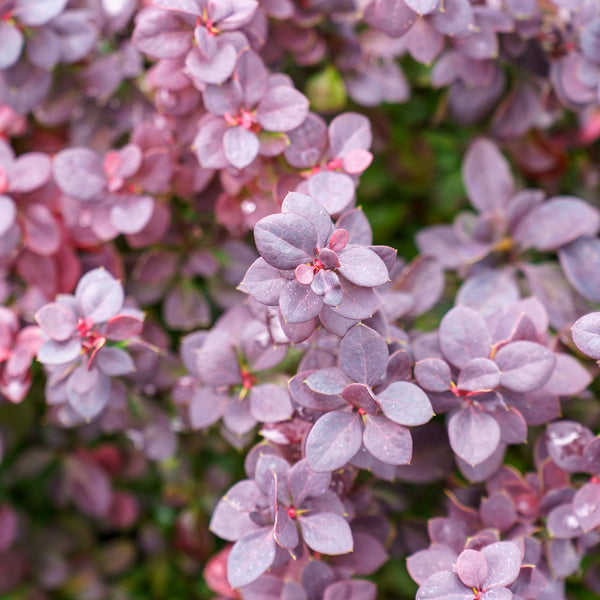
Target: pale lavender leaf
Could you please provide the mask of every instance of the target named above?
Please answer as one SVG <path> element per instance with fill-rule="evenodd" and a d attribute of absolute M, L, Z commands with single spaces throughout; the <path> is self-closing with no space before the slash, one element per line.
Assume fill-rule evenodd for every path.
<path fill-rule="evenodd" d="M 64 9 L 67 4 L 67 0 L 17 0 L 16 6 L 14 14 L 22 24 L 32 27 L 36 27 L 44 24 L 58 16 Z"/>
<path fill-rule="evenodd" d="M 499 385 L 501 376 L 500 370 L 495 362 L 485 358 L 475 358 L 468 362 L 460 371 L 457 383 L 459 389 L 468 391 L 493 390 Z"/>
<path fill-rule="evenodd" d="M 84 317 L 89 317 L 95 323 L 105 322 L 118 313 L 122 307 L 124 299 L 124 291 L 121 283 L 112 276 L 108 271 L 99 268 L 88 272 L 82 277 L 76 287 L 75 294 L 80 311 Z"/>
<path fill-rule="evenodd" d="M 321 394 L 332 395 L 336 395 L 341 394 L 344 389 L 350 382 L 348 378 L 340 368 L 336 367 L 330 367 L 316 371 L 307 377 L 305 381 L 306 385 L 313 391 Z"/>
<path fill-rule="evenodd" d="M 239 126 L 227 128 L 223 137 L 223 147 L 225 155 L 229 162 L 238 169 L 242 169 L 248 166 L 258 155 L 260 143 L 256 134 Z"/>
<path fill-rule="evenodd" d="M 483 462 L 492 455 L 500 443 L 500 428 L 496 420 L 486 412 L 473 406 L 469 406 L 454 413 L 450 418 L 448 424 L 448 434 L 451 446 L 456 455 L 472 466 Z"/>
<path fill-rule="evenodd" d="M 385 373 L 389 354 L 385 341 L 377 332 L 362 324 L 358 324 L 349 331 L 343 339 L 340 345 L 339 358 L 339 364 L 341 368 L 352 380 L 372 386 L 382 378 Z"/>
<path fill-rule="evenodd" d="M 385 416 L 396 423 L 407 426 L 413 426 L 422 425 L 430 420 L 434 415 L 430 400 L 422 390 L 414 384 L 406 381 L 392 382 L 386 389 L 378 393 L 376 397 Z"/>
<path fill-rule="evenodd" d="M 600 483 L 596 483 L 588 482 L 576 492 L 573 501 L 573 512 L 584 532 L 589 532 L 600 526 Z"/>
<path fill-rule="evenodd" d="M 480 552 L 470 549 L 466 549 L 460 554 L 456 560 L 456 573 L 461 580 L 466 586 L 480 590 L 487 575 L 488 570 L 486 560 Z"/>
<path fill-rule="evenodd" d="M 438 358 L 427 358 L 416 362 L 414 370 L 415 378 L 420 386 L 429 391 L 434 392 L 444 392 L 450 389 L 452 378 L 451 370 L 448 364 L 444 361 Z"/>
<path fill-rule="evenodd" d="M 288 475 L 288 486 L 294 505 L 300 507 L 306 498 L 322 496 L 328 488 L 331 482 L 331 473 L 327 472 L 316 473 L 310 467 L 306 459 L 302 459 L 293 466 Z"/>
<path fill-rule="evenodd" d="M 518 576 L 521 565 L 522 554 L 517 545 L 507 541 L 501 541 L 484 547 L 481 551 L 486 560 L 488 569 L 488 573 L 483 585 L 484 589 L 495 587 L 507 586 L 514 582 Z"/>
<path fill-rule="evenodd" d="M 304 541 L 313 550 L 324 554 L 333 555 L 344 554 L 353 551 L 353 541 L 351 529 L 346 520 L 342 517 L 334 513 L 317 513 L 298 516 L 298 520 Z"/>
<path fill-rule="evenodd" d="M 368 287 L 375 287 L 381 285 L 389 281 L 389 273 L 387 268 L 379 256 L 367 248 L 357 247 L 350 247 L 339 253 L 339 264 L 338 271 L 351 282 L 359 286 Z"/>
<path fill-rule="evenodd" d="M 259 302 L 266 305 L 275 306 L 279 304 L 279 298 L 282 291 L 290 281 L 283 276 L 279 270 L 271 266 L 260 256 L 249 268 L 239 286 L 241 290 L 246 292 Z"/>
<path fill-rule="evenodd" d="M 62 150 L 54 156 L 53 173 L 56 182 L 63 192 L 72 197 L 82 201 L 88 201 L 94 199 L 103 192 L 108 181 L 99 154 L 88 148 L 79 147 Z"/>
<path fill-rule="evenodd" d="M 74 360 L 79 356 L 82 349 L 81 342 L 78 338 L 72 338 L 62 342 L 58 342 L 53 340 L 49 340 L 43 343 L 38 352 L 37 357 L 40 362 L 47 365 L 58 365 L 70 362 Z"/>
<path fill-rule="evenodd" d="M 121 348 L 104 346 L 97 354 L 95 365 L 104 375 L 113 376 L 125 375 L 135 371 L 135 365 L 133 360 L 129 354 Z"/>
<path fill-rule="evenodd" d="M 473 591 L 462 583 L 456 574 L 450 571 L 443 571 L 431 575 L 419 588 L 414 600 L 473 600 L 474 596 Z"/>
<path fill-rule="evenodd" d="M 293 88 L 285 86 L 279 86 L 270 89 L 268 94 L 262 99 L 257 108 L 256 118 L 259 124 L 267 131 L 282 132 L 290 131 L 301 125 L 308 114 L 309 103 L 306 97 L 298 91 Z"/>
<path fill-rule="evenodd" d="M 308 192 L 310 196 L 317 200 L 323 205 L 330 215 L 338 215 L 348 208 L 354 202 L 355 192 L 355 185 L 351 177 L 346 174 L 333 171 L 322 171 L 312 176 L 308 181 Z"/>
<path fill-rule="evenodd" d="M 471 359 L 481 357 L 487 358 L 490 354 L 491 336 L 483 317 L 475 310 L 465 306 L 459 305 L 448 312 L 441 321 L 439 332 L 440 346 L 445 357 L 454 365 L 459 368 L 463 368 Z"/>
<path fill-rule="evenodd" d="M 343 467 L 359 450 L 362 442 L 362 431 L 359 415 L 336 412 L 330 412 L 321 417 L 313 426 L 308 435 L 306 443 L 306 454 L 310 466 L 315 472 L 330 471 Z"/>
<path fill-rule="evenodd" d="M 307 218 L 295 213 L 280 213 L 265 217 L 258 222 L 253 230 L 257 249 L 266 262 L 279 269 L 293 269 L 299 264 L 306 262 L 312 262 L 315 252 L 317 240 L 317 233 L 311 222 Z"/>
<path fill-rule="evenodd" d="M 41 330 L 53 339 L 59 342 L 63 342 L 69 339 L 74 332 L 77 325 L 77 317 L 70 308 L 62 304 L 55 302 L 44 306 L 35 314 L 35 319 Z"/>
<path fill-rule="evenodd" d="M 271 527 L 265 527 L 247 534 L 235 543 L 227 559 L 227 578 L 232 587 L 237 588 L 251 583 L 260 577 L 271 565 L 275 557 L 275 544 Z"/>
<path fill-rule="evenodd" d="M 326 588 L 323 596 L 323 600 L 376 600 L 377 594 L 377 590 L 376 586 L 373 582 L 362 580 L 337 581 Z"/>
<path fill-rule="evenodd" d="M 596 360 L 600 359 L 600 312 L 592 312 L 580 317 L 573 325 L 571 329 L 573 341 L 579 350 L 586 355 Z"/>
<path fill-rule="evenodd" d="M 412 438 L 409 430 L 405 427 L 394 422 L 385 417 L 379 416 L 366 415 L 365 429 L 363 437 L 363 442 L 369 453 L 382 462 L 395 465 L 399 465 L 408 464 L 412 457 Z"/>
<path fill-rule="evenodd" d="M 4 21 L 0 21 L 0 70 L 6 69 L 14 65 L 19 59 L 25 41 L 25 37 L 18 27 Z"/>
<path fill-rule="evenodd" d="M 74 410 L 85 419 L 89 420 L 93 418 L 103 410 L 107 404 L 109 399 L 111 386 L 110 380 L 96 368 L 88 369 L 86 365 L 82 365 L 76 368 L 69 378 L 67 384 L 67 391 L 69 403 Z"/>
<path fill-rule="evenodd" d="M 484 138 L 480 138 L 471 144 L 465 158 L 463 166 L 463 177 L 470 202 L 476 208 L 481 211 L 487 211 L 501 209 L 505 206 L 515 190 L 514 182 L 509 165 L 494 143 Z"/>
<path fill-rule="evenodd" d="M 293 324 L 306 322 L 318 315 L 324 305 L 322 297 L 315 294 L 310 287 L 302 284 L 296 280 L 293 280 L 282 290 L 279 302 L 280 309 L 284 319 L 288 322 Z"/>
<path fill-rule="evenodd" d="M 586 299 L 593 302 L 600 302 L 600 240 L 595 238 L 581 237 L 558 250 L 560 263 L 566 277 L 576 290 Z"/>
<path fill-rule="evenodd" d="M 530 341 L 516 341 L 503 346 L 496 354 L 494 360 L 501 371 L 500 384 L 512 391 L 519 392 L 531 392 L 541 388 L 549 379 L 556 363 L 556 358 L 553 352 L 541 345 Z"/>
<path fill-rule="evenodd" d="M 292 417 L 294 411 L 287 391 L 277 385 L 269 383 L 265 383 L 254 386 L 251 390 L 250 395 L 250 411 L 252 415 L 257 421 L 265 423 L 274 423 L 284 421 Z"/>
<path fill-rule="evenodd" d="M 350 152 L 354 150 L 369 150 L 372 143 L 372 135 L 370 121 L 363 115 L 352 112 L 348 112 L 337 116 L 331 122 L 328 129 L 328 134 L 331 154 L 335 157 L 343 158 Z"/>

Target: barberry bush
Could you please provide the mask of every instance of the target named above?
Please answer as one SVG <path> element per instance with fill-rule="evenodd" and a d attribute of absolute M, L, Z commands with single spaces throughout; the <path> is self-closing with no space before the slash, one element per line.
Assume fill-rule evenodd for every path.
<path fill-rule="evenodd" d="M 0 597 L 4 599 L 335 600 L 587 600 L 600 596 L 600 242 L 600 7 L 597 0 L 0 0 Z"/>

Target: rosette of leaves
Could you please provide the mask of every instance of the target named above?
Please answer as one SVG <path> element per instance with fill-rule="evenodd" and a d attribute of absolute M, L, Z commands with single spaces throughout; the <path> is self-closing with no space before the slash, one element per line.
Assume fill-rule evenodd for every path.
<path fill-rule="evenodd" d="M 338 571 L 323 561 L 306 557 L 304 561 L 304 567 L 299 575 L 297 561 L 288 570 L 274 574 L 267 573 L 254 582 L 242 588 L 240 593 L 243 600 L 281 600 L 281 598 L 290 598 L 294 600 L 311 600 L 319 598 L 326 600 L 375 600 L 377 596 L 377 590 L 374 582 L 358 579 L 351 579 L 342 570 Z"/>
<path fill-rule="evenodd" d="M 445 268 L 457 270 L 466 280 L 458 294 L 459 301 L 475 307 L 515 301 L 519 296 L 519 284 L 514 267 L 523 274 L 530 290 L 546 307 L 553 327 L 560 328 L 571 323 L 587 310 L 582 299 L 593 302 L 600 301 L 600 282 L 597 269 L 590 267 L 600 260 L 600 240 L 596 237 L 600 228 L 600 211 L 582 199 L 571 196 L 556 196 L 545 199 L 542 190 L 516 190 L 509 164 L 492 141 L 479 138 L 470 146 L 463 163 L 463 178 L 469 200 L 479 214 L 461 213 L 451 225 L 442 225 L 426 228 L 417 235 L 417 244 L 422 254 L 436 258 Z M 557 252 L 561 268 L 553 261 L 538 261 L 539 253 Z M 498 289 L 494 297 L 483 290 Z"/>
<path fill-rule="evenodd" d="M 0 257 L 5 258 L 11 254 L 22 240 L 28 251 L 41 256 L 47 256 L 57 252 L 60 244 L 60 230 L 56 218 L 48 206 L 44 195 L 28 195 L 41 189 L 51 178 L 51 160 L 44 152 L 29 152 L 16 157 L 14 151 L 6 141 L 0 139 Z"/>
<path fill-rule="evenodd" d="M 582 556 L 600 542 L 600 436 L 595 436 L 591 429 L 575 421 L 562 420 L 554 422 L 547 427 L 544 440 L 546 450 L 554 463 L 566 473 L 586 473 L 590 478 L 577 487 L 566 486 L 552 504 L 552 508 L 548 513 L 546 527 L 551 537 L 548 552 L 552 566 L 564 577 L 573 574 L 579 568 Z"/>
<path fill-rule="evenodd" d="M 222 84 L 230 77 L 235 67 L 239 52 L 249 44 L 246 36 L 238 30 L 250 24 L 256 12 L 258 5 L 257 0 L 237 0 L 233 1 L 205 0 L 154 0 L 153 6 L 140 12 L 137 18 L 131 42 L 137 49 L 153 57 L 165 59 L 185 57 L 186 72 L 202 86 L 206 84 Z"/>
<path fill-rule="evenodd" d="M 428 392 L 436 412 L 449 412 L 447 424 L 450 445 L 458 458 L 471 466 L 481 464 L 502 453 L 506 444 L 524 442 L 527 438 L 527 425 L 548 422 L 559 415 L 558 396 L 579 393 L 591 382 L 588 372 L 572 357 L 560 353 L 556 354 L 543 344 L 548 319 L 543 308 L 537 301 L 519 302 L 511 311 L 499 311 L 487 320 L 474 309 L 460 305 L 449 311 L 442 320 L 433 348 L 417 347 L 418 361 L 415 366 L 415 377 L 418 384 Z M 495 470 L 498 464 L 496 459 L 490 469 Z"/>
<path fill-rule="evenodd" d="M 364 116 L 357 113 L 348 112 L 335 117 L 328 126 L 320 116 L 311 112 L 301 125 L 288 133 L 289 145 L 284 154 L 288 163 L 298 169 L 302 169 L 302 175 L 305 179 L 295 190 L 306 194 L 321 203 L 332 216 L 339 215 L 355 203 L 355 190 L 358 178 L 370 164 L 372 160 L 370 149 L 372 142 L 372 134 L 369 120 Z"/>
<path fill-rule="evenodd" d="M 287 346 L 273 345 L 265 324 L 253 318 L 247 307 L 239 305 L 225 312 L 210 332 L 200 332 L 192 334 L 183 340 L 181 351 L 185 364 L 196 380 L 189 391 L 188 410 L 189 421 L 192 428 L 201 429 L 208 427 L 222 418 L 225 428 L 239 440 L 258 423 L 275 423 L 288 420 L 294 413 L 289 393 L 285 386 L 267 375 L 264 382 L 261 373 L 277 366 L 286 356 Z"/>
<path fill-rule="evenodd" d="M 78 201 L 80 214 L 78 225 L 87 225 L 98 240 L 110 240 L 121 234 L 136 234 L 143 230 L 152 217 L 155 209 L 155 202 L 153 196 L 147 194 L 137 185 L 135 177 L 138 172 L 143 172 L 145 156 L 136 144 L 128 144 L 118 150 L 111 150 L 102 157 L 92 149 L 85 147 L 68 148 L 57 153 L 54 158 L 53 169 L 54 178 L 61 191 L 68 197 Z"/>
<path fill-rule="evenodd" d="M 81 419 L 90 420 L 101 412 L 106 405 L 111 394 L 111 377 L 128 374 L 134 371 L 134 362 L 123 346 L 140 334 L 143 326 L 143 315 L 140 311 L 123 308 L 124 294 L 122 285 L 106 270 L 100 268 L 87 272 L 77 284 L 74 295 L 61 295 L 53 302 L 42 307 L 35 315 L 36 321 L 46 338 L 38 350 L 37 359 L 50 370 L 46 390 L 47 401 L 52 404 L 67 403 Z"/>
<path fill-rule="evenodd" d="M 385 246 L 367 246 L 355 242 L 347 229 L 334 227 L 330 216 L 323 206 L 313 198 L 291 191 L 283 200 L 281 213 L 262 218 L 255 226 L 254 235 L 257 248 L 261 256 L 250 267 L 239 287 L 261 304 L 280 307 L 284 331 L 287 326 L 306 325 L 306 338 L 312 332 L 318 315 L 327 326 L 326 319 L 344 318 L 350 325 L 373 314 L 382 302 L 374 289 L 389 281 L 389 270 L 395 260 L 395 250 Z M 337 224 L 343 224 L 343 217 Z"/>
<path fill-rule="evenodd" d="M 493 600 L 504 599 L 508 600 L 514 596 L 509 588 L 519 575 L 523 554 L 517 545 L 508 541 L 502 541 L 485 546 L 481 550 L 465 549 L 457 557 L 454 571 L 440 571 L 432 575 L 421 584 L 416 595 L 416 600 Z"/>
<path fill-rule="evenodd" d="M 246 479 L 234 485 L 217 504 L 210 523 L 210 529 L 224 539 L 235 542 L 227 561 L 228 582 L 235 588 L 247 585 L 258 579 L 270 566 L 283 564 L 309 550 L 323 554 L 335 555 L 349 553 L 354 546 L 350 527 L 344 517 L 345 511 L 342 502 L 330 488 L 331 472 L 314 473 L 304 458 L 292 467 L 286 460 L 278 456 L 266 454 L 258 458 L 253 479 Z"/>
<path fill-rule="evenodd" d="M 388 465 L 408 464 L 412 456 L 412 439 L 408 426 L 422 425 L 431 419 L 433 412 L 428 396 L 416 384 L 398 379 L 395 372 L 407 358 L 401 350 L 391 356 L 384 339 L 375 331 L 362 324 L 358 324 L 348 331 L 340 343 L 338 359 L 338 366 L 301 372 L 290 380 L 290 389 L 297 403 L 306 408 L 325 413 L 316 420 L 306 439 L 306 457 L 314 471 L 332 471 L 350 463 L 369 468 L 379 461 Z"/>
<path fill-rule="evenodd" d="M 280 75 L 269 74 L 260 56 L 250 49 L 240 53 L 232 78 L 221 85 L 207 85 L 203 93 L 204 104 L 208 113 L 198 124 L 198 133 L 194 140 L 193 145 L 200 164 L 205 168 L 219 169 L 231 166 L 242 169 L 250 165 L 259 154 L 266 156 L 276 156 L 285 150 L 289 142 L 285 133 L 297 128 L 305 119 L 308 113 L 309 102 L 305 96 L 293 87 L 291 80 Z"/>

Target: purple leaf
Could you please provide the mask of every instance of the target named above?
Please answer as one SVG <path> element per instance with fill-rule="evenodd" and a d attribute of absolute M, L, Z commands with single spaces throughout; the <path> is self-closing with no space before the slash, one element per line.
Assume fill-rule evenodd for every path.
<path fill-rule="evenodd" d="M 354 150 L 367 150 L 371 147 L 372 139 L 371 125 L 369 119 L 358 113 L 349 112 L 337 116 L 332 120 L 328 130 L 328 134 L 331 154 L 335 157 L 343 158 L 350 152 Z"/>
<path fill-rule="evenodd" d="M 367 248 L 357 247 L 349 247 L 339 254 L 339 260 L 340 264 L 338 271 L 351 282 L 359 286 L 368 287 L 375 287 L 381 285 L 389 281 L 389 272 L 383 261 L 372 251 Z"/>
<path fill-rule="evenodd" d="M 124 341 L 137 335 L 141 334 L 143 327 L 143 315 L 137 316 L 138 315 L 120 314 L 109 319 L 106 324 L 105 335 L 108 339 L 115 341 Z"/>
<path fill-rule="evenodd" d="M 418 17 L 407 5 L 403 0 L 376 0 L 371 5 L 371 11 L 365 14 L 365 20 L 375 28 L 382 31 L 387 35 L 391 37 L 399 37 L 404 35 L 414 24 Z"/>
<path fill-rule="evenodd" d="M 209 529 L 218 536 L 228 541 L 236 541 L 246 534 L 257 529 L 257 525 L 251 520 L 250 515 L 258 505 L 265 502 L 265 497 L 253 480 L 242 480 L 234 485 L 217 504 L 210 520 Z"/>
<path fill-rule="evenodd" d="M 138 50 L 157 58 L 169 59 L 184 56 L 192 47 L 193 38 L 191 29 L 187 21 L 176 14 L 159 10 L 147 10 L 140 13 L 132 37 L 132 44 Z"/>
<path fill-rule="evenodd" d="M 86 365 L 82 365 L 73 371 L 67 382 L 67 392 L 69 403 L 76 412 L 86 420 L 90 420 L 100 413 L 105 407 L 108 402 L 110 394 L 111 386 L 110 380 L 96 368 L 88 369 Z"/>
<path fill-rule="evenodd" d="M 14 65 L 19 59 L 25 41 L 25 37 L 18 27 L 4 21 L 0 21 L 0 70 L 6 69 Z"/>
<path fill-rule="evenodd" d="M 326 245 L 332 234 L 333 225 L 329 214 L 325 209 L 322 204 L 309 196 L 296 192 L 288 192 L 283 200 L 281 208 L 282 213 L 289 212 L 299 214 L 310 220 L 317 233 L 317 247 L 322 248 Z"/>
<path fill-rule="evenodd" d="M 67 0 L 18 0 L 16 9 L 14 15 L 25 25 L 32 27 L 36 27 L 44 24 L 58 16 L 64 9 L 67 4 Z"/>
<path fill-rule="evenodd" d="M 47 206 L 38 203 L 29 205 L 26 209 L 24 221 L 24 235 L 28 248 L 33 252 L 43 256 L 51 256 L 58 252 L 61 241 L 61 232 L 55 217 Z"/>
<path fill-rule="evenodd" d="M 298 264 L 313 262 L 317 245 L 317 233 L 311 222 L 306 218 L 296 213 L 280 213 L 266 216 L 258 222 L 254 229 L 254 237 L 258 251 L 267 263 L 276 268 L 285 270 L 294 269 Z"/>
<path fill-rule="evenodd" d="M 290 392 L 296 402 L 306 408 L 322 411 L 334 410 L 345 404 L 343 399 L 337 395 L 331 396 L 319 394 L 311 391 L 304 382 L 306 376 L 306 372 L 301 372 L 289 380 L 289 384 Z"/>
<path fill-rule="evenodd" d="M 348 378 L 340 368 L 336 367 L 321 369 L 308 376 L 305 381 L 306 385 L 313 391 L 321 394 L 332 395 L 336 395 L 341 394 L 344 389 L 350 382 Z"/>
<path fill-rule="evenodd" d="M 514 182 L 509 165 L 494 143 L 486 139 L 480 138 L 471 144 L 465 158 L 463 166 L 463 177 L 469 199 L 474 207 L 483 212 L 501 209 L 506 206 L 507 202 L 514 193 Z"/>
<path fill-rule="evenodd" d="M 147 225 L 151 218 L 154 210 L 155 203 L 153 197 L 146 195 L 128 194 L 119 196 L 119 200 L 111 210 L 110 215 L 110 219 L 113 226 L 118 232 L 125 234 L 134 234 L 139 232 Z"/>
<path fill-rule="evenodd" d="M 249 268 L 238 288 L 248 293 L 258 302 L 271 306 L 277 306 L 282 291 L 290 281 L 285 278 L 279 270 L 271 266 L 260 256 Z"/>
<path fill-rule="evenodd" d="M 459 389 L 472 392 L 483 390 L 493 390 L 499 385 L 501 376 L 500 370 L 495 362 L 485 358 L 475 358 L 468 362 L 460 371 L 457 383 Z"/>
<path fill-rule="evenodd" d="M 293 550 L 299 544 L 299 536 L 296 524 L 288 514 L 287 509 L 281 506 L 277 508 L 274 525 L 274 538 L 278 545 L 284 548 Z"/>
<path fill-rule="evenodd" d="M 587 462 L 583 456 L 584 448 L 594 437 L 592 431 L 580 423 L 573 421 L 559 421 L 549 424 L 546 431 L 546 445 L 551 458 L 560 468 L 568 472 L 586 471 Z"/>
<path fill-rule="evenodd" d="M 472 466 L 483 462 L 493 454 L 500 442 L 500 428 L 496 420 L 486 412 L 469 405 L 453 414 L 450 418 L 448 424 L 448 434 L 451 446 L 456 455 Z"/>
<path fill-rule="evenodd" d="M 294 411 L 287 391 L 277 385 L 269 383 L 255 385 L 250 392 L 250 411 L 252 415 L 257 421 L 265 423 L 272 423 L 284 421 L 292 417 Z"/>
<path fill-rule="evenodd" d="M 452 571 L 456 562 L 457 552 L 448 546 L 444 544 L 433 542 L 428 548 L 416 552 L 407 557 L 407 568 L 410 575 L 414 581 L 421 585 L 425 582 L 428 577 L 441 571 Z"/>
<path fill-rule="evenodd" d="M 505 541 L 501 541 L 484 547 L 481 551 L 487 562 L 487 576 L 482 587 L 485 589 L 510 585 L 518 577 L 521 565 L 522 553 L 514 543 Z"/>
<path fill-rule="evenodd" d="M 56 182 L 63 192 L 72 197 L 82 201 L 88 201 L 95 198 L 103 192 L 108 182 L 108 178 L 105 174 L 100 156 L 92 150 L 87 148 L 68 148 L 56 154 L 53 165 L 53 173 Z"/>
<path fill-rule="evenodd" d="M 298 516 L 298 520 L 304 541 L 313 551 L 331 555 L 344 554 L 353 551 L 353 542 L 352 533 L 350 527 L 344 518 L 334 513 L 327 512 L 325 513 L 320 513 Z"/>
<path fill-rule="evenodd" d="M 416 595 L 415 600 L 473 600 L 474 596 L 473 590 L 462 583 L 456 574 L 449 571 L 441 571 L 430 576 L 419 588 Z"/>
<path fill-rule="evenodd" d="M 99 351 L 96 356 L 95 366 L 104 374 L 110 376 L 115 376 L 128 374 L 135 371 L 135 365 L 130 355 L 124 350 L 120 348 L 103 346 Z"/>
<path fill-rule="evenodd" d="M 226 168 L 229 164 L 223 149 L 223 137 L 228 127 L 223 120 L 215 117 L 210 114 L 206 114 L 198 123 L 198 133 L 194 139 L 193 144 L 193 148 L 202 167 L 208 169 L 219 169 Z"/>
<path fill-rule="evenodd" d="M 476 550 L 466 549 L 458 557 L 456 561 L 456 572 L 461 581 L 467 586 L 476 589 L 481 589 L 483 583 L 487 575 L 488 570 L 486 560 L 482 554 Z"/>
<path fill-rule="evenodd" d="M 386 370 L 389 353 L 385 341 L 377 332 L 362 324 L 358 324 L 347 333 L 340 344 L 339 357 L 339 364 L 341 368 L 352 380 L 372 386 L 382 378 Z"/>
<path fill-rule="evenodd" d="M 288 486 L 294 505 L 300 507 L 306 498 L 318 497 L 324 494 L 327 490 L 331 482 L 331 473 L 327 472 L 316 473 L 310 468 L 307 459 L 302 459 L 293 466 L 288 475 Z"/>
<path fill-rule="evenodd" d="M 363 438 L 363 442 L 367 450 L 376 458 L 387 464 L 399 465 L 408 464 L 412 456 L 412 439 L 409 430 L 405 427 L 394 422 L 383 416 L 379 416 L 365 415 L 366 424 Z"/>
<path fill-rule="evenodd" d="M 535 248 L 541 251 L 547 251 L 554 250 L 584 235 L 592 237 L 596 235 L 600 226 L 600 214 L 596 208 L 585 202 L 575 197 L 565 196 L 559 196 L 547 200 L 533 209 L 525 218 L 520 221 L 513 234 L 514 240 L 525 248 Z"/>
<path fill-rule="evenodd" d="M 267 131 L 280 132 L 285 132 L 290 131 L 301 125 L 308 114 L 309 103 L 306 97 L 298 91 L 293 88 L 286 86 L 278 86 L 274 88 L 270 88 L 268 93 L 260 102 L 257 109 L 256 118 L 259 124 Z"/>
<path fill-rule="evenodd" d="M 234 385 L 242 382 L 242 378 L 238 359 L 232 345 L 231 335 L 228 332 L 217 329 L 213 329 L 206 339 L 202 347 L 196 351 L 196 364 L 198 373 L 204 382 L 217 386 L 224 385 Z"/>
<path fill-rule="evenodd" d="M 589 482 L 579 489 L 575 494 L 573 501 L 573 512 L 584 532 L 588 532 L 600 526 L 600 483 L 595 483 Z"/>
<path fill-rule="evenodd" d="M 452 309 L 445 315 L 440 324 L 439 333 L 440 347 L 446 359 L 458 368 L 463 368 L 471 359 L 481 357 L 488 358 L 490 353 L 491 338 L 488 328 L 482 316 L 476 311 L 468 307 L 459 305 Z"/>
<path fill-rule="evenodd" d="M 592 312 L 581 317 L 574 323 L 571 329 L 572 333 L 573 341 L 579 350 L 586 355 L 596 360 L 600 360 L 600 312 Z"/>
<path fill-rule="evenodd" d="M 209 386 L 202 386 L 195 392 L 190 401 L 188 414 L 191 427 L 196 430 L 208 427 L 220 419 L 223 413 L 225 406 L 225 398 Z"/>
<path fill-rule="evenodd" d="M 230 584 L 233 588 L 238 588 L 253 582 L 257 579 L 270 567 L 274 560 L 276 551 L 273 536 L 273 531 L 271 527 L 265 527 L 249 533 L 234 544 L 227 560 L 227 577 Z"/>
<path fill-rule="evenodd" d="M 58 365 L 70 362 L 74 360 L 79 356 L 82 349 L 81 342 L 78 338 L 72 338 L 62 342 L 58 342 L 51 340 L 44 342 L 37 353 L 37 357 L 40 362 L 47 365 Z"/>
<path fill-rule="evenodd" d="M 415 365 L 414 370 L 415 378 L 418 384 L 426 390 L 433 392 L 444 392 L 450 389 L 452 378 L 451 370 L 447 363 L 441 359 L 437 358 L 429 358 L 418 361 Z"/>
<path fill-rule="evenodd" d="M 349 282 L 344 278 L 340 276 L 340 283 L 343 295 L 342 300 L 339 305 L 330 308 L 337 315 L 344 318 L 357 320 L 370 318 L 382 304 L 381 297 L 371 288 L 367 288 L 355 285 Z"/>
<path fill-rule="evenodd" d="M 82 277 L 76 287 L 75 294 L 82 315 L 91 319 L 95 323 L 102 323 L 107 321 L 118 313 L 122 307 L 124 298 L 124 291 L 122 285 L 106 270 L 99 268 L 88 272 Z"/>
<path fill-rule="evenodd" d="M 485 526 L 497 529 L 502 532 L 508 531 L 517 521 L 517 513 L 514 501 L 505 491 L 492 494 L 482 500 L 479 511 L 483 522 Z"/>
<path fill-rule="evenodd" d="M 346 386 L 341 394 L 344 400 L 356 408 L 363 409 L 367 414 L 374 415 L 378 412 L 378 406 L 374 399 L 372 391 L 367 385 L 359 383 L 353 383 Z"/>
<path fill-rule="evenodd" d="M 13 200 L 8 196 L 0 195 L 0 238 L 8 232 L 15 222 L 17 213 L 16 206 Z"/>
<path fill-rule="evenodd" d="M 292 280 L 282 291 L 279 302 L 280 309 L 285 321 L 294 324 L 299 323 L 303 323 L 312 319 L 319 314 L 323 306 L 323 301 L 322 297 L 315 294 L 310 287 L 302 284 L 296 280 Z"/>
<path fill-rule="evenodd" d="M 321 203 L 330 215 L 338 215 L 348 208 L 353 203 L 355 196 L 355 185 L 351 177 L 346 174 L 333 171 L 322 171 L 312 176 L 308 181 L 307 187 L 309 195 Z"/>
<path fill-rule="evenodd" d="M 494 359 L 501 371 L 500 384 L 512 391 L 525 393 L 534 391 L 541 388 L 549 379 L 556 363 L 556 358 L 553 352 L 541 345 L 530 341 L 516 341 L 503 346 L 497 353 Z"/>
<path fill-rule="evenodd" d="M 77 324 L 77 320 L 76 316 L 70 308 L 57 302 L 46 305 L 35 314 L 35 319 L 42 331 L 56 341 L 61 342 L 68 340 L 75 331 Z"/>
<path fill-rule="evenodd" d="M 566 277 L 576 290 L 586 299 L 592 302 L 600 302 L 600 240 L 595 238 L 581 237 L 565 246 L 560 248 L 558 252 L 561 266 Z"/>
<path fill-rule="evenodd" d="M 362 442 L 362 431 L 360 418 L 358 414 L 331 412 L 322 416 L 312 427 L 307 437 L 306 446 L 306 454 L 310 466 L 315 472 L 330 471 L 343 467 L 359 450 Z"/>
<path fill-rule="evenodd" d="M 239 82 L 245 105 L 249 107 L 253 107 L 258 104 L 265 94 L 268 86 L 268 72 L 260 56 L 251 50 L 246 50 L 240 54 L 235 70 L 237 82 Z"/>
<path fill-rule="evenodd" d="M 50 179 L 52 166 L 50 159 L 45 153 L 31 152 L 18 157 L 13 164 L 9 174 L 9 185 L 11 192 L 26 193 L 34 190 L 42 186 Z"/>
<path fill-rule="evenodd" d="M 260 145 L 258 138 L 256 134 L 239 126 L 227 128 L 223 137 L 223 146 L 225 155 L 230 163 L 238 169 L 242 169 L 251 164 L 258 154 Z"/>
<path fill-rule="evenodd" d="M 384 414 L 390 419 L 396 423 L 407 426 L 414 426 L 421 425 L 429 421 L 434 415 L 430 400 L 424 392 L 418 387 L 412 383 L 404 381 L 391 383 L 384 391 L 378 393 L 376 397 Z"/>
<path fill-rule="evenodd" d="M 376 585 L 370 581 L 358 580 L 353 580 L 349 581 L 338 581 L 327 587 L 323 595 L 323 600 L 376 600 L 377 590 Z"/>
<path fill-rule="evenodd" d="M 554 507 L 548 514 L 546 526 L 550 536 L 560 539 L 569 539 L 579 537 L 584 533 L 582 528 L 578 519 L 574 514 L 573 509 L 573 504 L 569 502 Z"/>

